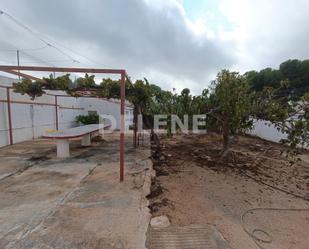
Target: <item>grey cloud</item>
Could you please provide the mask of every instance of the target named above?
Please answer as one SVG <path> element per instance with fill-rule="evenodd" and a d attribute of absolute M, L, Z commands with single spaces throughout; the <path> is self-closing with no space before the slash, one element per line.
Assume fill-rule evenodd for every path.
<path fill-rule="evenodd" d="M 267 67 L 278 67 L 280 63 L 288 59 L 307 59 L 309 55 L 309 25 L 308 27 L 309 19 L 308 11 L 309 5 L 309 1 L 305 0 L 266 0 L 252 1 L 230 0 L 221 0 L 225 16 L 229 17 L 229 22 L 233 24 L 232 29 L 239 48 L 238 48 L 240 56 L 237 60 L 237 65 L 234 66 L 234 69 L 244 71 L 261 69 Z"/>
<path fill-rule="evenodd" d="M 209 40 L 206 36 L 196 37 L 188 27 L 183 16 L 178 8 L 171 6 L 164 8 L 154 8 L 140 0 L 94 0 L 90 1 L 82 0 L 69 0 L 65 1 L 57 0 L 51 1 L 29 0 L 27 1 L 5 1 L 2 5 L 5 10 L 35 29 L 52 37 L 60 43 L 66 44 L 75 50 L 83 49 L 81 53 L 100 61 L 104 64 L 127 68 L 133 77 L 145 71 L 156 71 L 176 80 L 172 83 L 177 85 L 177 80 L 184 80 L 195 82 L 195 88 L 204 88 L 217 70 L 233 65 L 234 61 L 232 54 L 232 46 L 217 40 Z M 25 32 L 19 33 L 6 31 L 11 42 L 20 39 Z M 47 59 L 54 56 L 55 51 L 42 52 L 42 58 Z M 166 82 L 157 82 L 164 87 Z M 5 31 L 1 27 L 0 32 Z M 153 80 L 157 80 L 154 75 Z"/>

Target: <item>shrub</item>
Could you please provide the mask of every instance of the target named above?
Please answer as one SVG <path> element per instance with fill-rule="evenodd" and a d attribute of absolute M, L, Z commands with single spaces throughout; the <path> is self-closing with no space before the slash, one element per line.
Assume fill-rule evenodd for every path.
<path fill-rule="evenodd" d="M 99 124 L 99 115 L 96 113 L 91 113 L 87 115 L 80 115 L 76 117 L 76 121 L 81 123 L 85 125 L 90 124 Z"/>

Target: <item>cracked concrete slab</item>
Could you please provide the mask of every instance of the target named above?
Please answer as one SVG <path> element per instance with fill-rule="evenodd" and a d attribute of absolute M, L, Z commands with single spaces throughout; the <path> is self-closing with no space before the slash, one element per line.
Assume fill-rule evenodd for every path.
<path fill-rule="evenodd" d="M 23 171 L 0 180 L 0 248 L 9 249 L 38 249 L 57 248 L 61 249 L 132 248 L 145 248 L 146 233 L 150 217 L 146 196 L 150 190 L 152 170 L 152 164 L 149 158 L 150 154 L 149 145 L 134 151 L 131 141 L 127 140 L 125 153 L 126 167 L 125 182 L 119 183 L 119 149 L 117 137 L 112 135 L 105 140 L 107 141 L 97 143 L 88 148 L 72 147 L 72 158 L 61 160 L 55 158 L 54 152 L 50 150 L 49 159 L 42 161 Z M 0 151 L 0 168 L 9 167 L 5 164 L 7 147 Z M 32 154 L 30 153 L 25 157 L 21 156 L 19 162 L 21 166 Z M 14 156 L 14 145 L 10 151 L 9 156 L 18 157 L 17 152 Z M 40 154 L 40 149 L 36 151 L 35 146 L 31 149 L 34 155 Z M 53 144 L 48 145 L 44 144 L 46 150 L 53 148 Z M 13 173 L 15 169 L 11 169 Z"/>

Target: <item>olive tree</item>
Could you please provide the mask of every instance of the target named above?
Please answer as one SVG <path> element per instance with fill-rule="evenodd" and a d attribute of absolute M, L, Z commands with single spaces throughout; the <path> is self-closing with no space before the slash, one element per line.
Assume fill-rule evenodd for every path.
<path fill-rule="evenodd" d="M 293 156 L 299 154 L 299 150 L 306 147 L 309 147 L 309 93 L 303 93 L 303 96 L 298 100 L 290 99 L 290 96 L 284 96 L 278 97 L 278 91 L 280 92 L 289 87 L 289 80 L 285 80 L 281 82 L 281 87 L 277 89 L 269 88 L 271 87 L 264 88 L 264 90 L 256 95 L 255 102 L 255 118 L 268 121 L 277 128 L 277 130 L 285 134 L 286 138 L 281 140 L 281 143 L 288 146 L 287 155 L 292 155 Z"/>
<path fill-rule="evenodd" d="M 223 139 L 223 147 L 221 152 L 221 156 L 224 157 L 229 153 L 230 143 L 231 136 L 243 131 L 243 130 L 251 127 L 253 123 L 251 115 L 252 113 L 252 95 L 245 77 L 236 72 L 231 72 L 227 70 L 222 70 L 217 76 L 216 80 L 212 82 L 212 87 L 208 103 L 209 115 L 216 119 L 217 126 L 222 133 Z"/>

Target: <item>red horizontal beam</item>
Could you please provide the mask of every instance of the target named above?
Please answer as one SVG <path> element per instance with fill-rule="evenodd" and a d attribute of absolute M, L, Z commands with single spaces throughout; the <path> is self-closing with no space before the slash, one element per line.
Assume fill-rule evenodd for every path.
<path fill-rule="evenodd" d="M 68 72 L 75 73 L 84 73 L 103 74 L 126 74 L 126 71 L 122 69 L 98 69 L 84 68 L 56 67 L 47 67 L 27 66 L 6 66 L 0 65 L 0 71 L 8 71 L 15 70 L 24 71 L 28 71 L 57 72 L 70 73 Z"/>
<path fill-rule="evenodd" d="M 111 99 L 95 96 L 78 96 L 77 98 L 88 98 L 101 99 L 101 100 L 116 104 L 120 104 L 120 100 L 119 102 L 116 98 L 116 101 L 110 100 Z M 61 97 L 65 97 L 76 98 L 76 97 L 70 95 L 66 95 L 54 94 L 46 93 L 43 95 L 54 96 Z M 133 107 L 133 104 L 127 104 L 126 102 L 125 106 L 128 107 Z"/>
<path fill-rule="evenodd" d="M 15 75 L 19 76 L 23 78 L 31 79 L 32 80 L 45 82 L 42 79 L 26 74 L 12 70 L 1 70 L 4 72 Z"/>
<path fill-rule="evenodd" d="M 13 104 L 20 104 L 33 105 L 46 106 L 58 106 L 60 110 L 61 109 L 65 109 L 78 110 L 84 110 L 84 108 L 72 107 L 61 106 L 57 104 L 57 105 L 56 104 L 40 102 L 34 102 L 18 101 L 14 101 L 10 100 L 10 103 Z M 5 100 L 1 100 L 0 98 L 0 103 L 6 103 L 9 101 Z"/>
<path fill-rule="evenodd" d="M 101 100 L 116 104 L 121 104 L 116 100 L 117 101 L 108 100 L 110 99 L 94 96 L 80 96 L 77 98 L 88 98 L 103 99 Z M 70 95 L 66 95 L 54 94 L 46 93 L 43 95 L 51 96 L 64 97 L 75 98 L 75 97 Z M 6 88 L 13 89 L 13 87 L 11 86 L 6 86 L 0 85 L 0 88 Z M 133 104 L 127 104 L 126 102 L 125 106 L 128 107 L 133 107 Z M 1 99 L 0 101 L 1 103 Z"/>
<path fill-rule="evenodd" d="M 36 102 L 32 102 L 20 101 L 16 101 L 10 100 L 10 103 L 13 104 L 22 104 L 37 105 L 42 105 L 51 106 L 55 106 L 55 104 L 50 103 Z M 0 102 L 5 103 L 9 102 L 6 100 L 0 100 Z"/>

